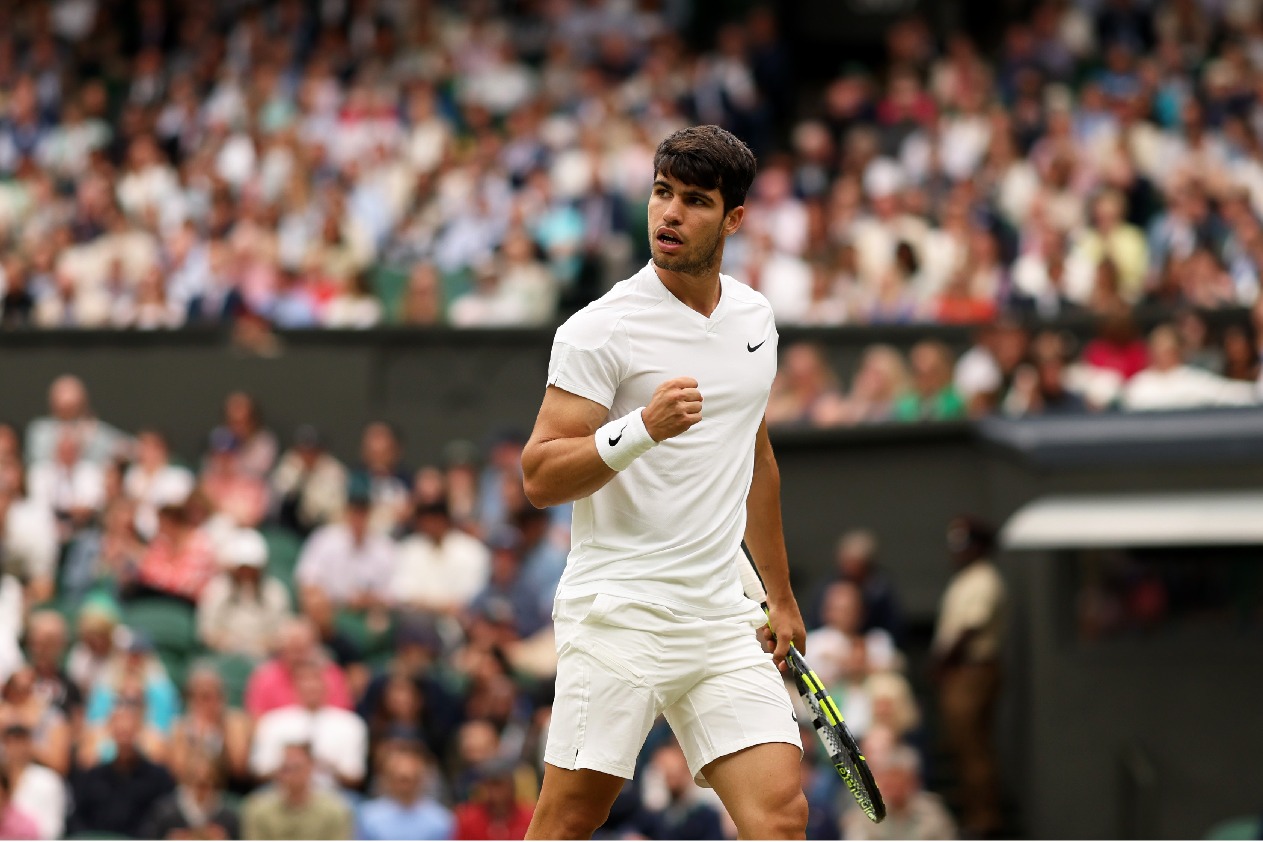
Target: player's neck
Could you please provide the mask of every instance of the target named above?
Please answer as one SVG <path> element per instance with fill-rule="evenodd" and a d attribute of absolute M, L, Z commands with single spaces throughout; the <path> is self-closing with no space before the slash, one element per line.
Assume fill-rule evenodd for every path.
<path fill-rule="evenodd" d="M 722 292 L 719 272 L 717 268 L 698 275 L 677 272 L 665 269 L 655 264 L 654 269 L 659 279 L 669 292 L 686 306 L 708 318 L 712 315 L 719 303 Z"/>

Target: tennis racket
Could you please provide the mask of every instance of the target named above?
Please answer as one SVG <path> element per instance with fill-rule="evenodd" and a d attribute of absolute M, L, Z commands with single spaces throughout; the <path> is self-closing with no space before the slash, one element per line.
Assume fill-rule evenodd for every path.
<path fill-rule="evenodd" d="M 795 647 L 791 643 L 786 660 L 791 674 L 801 697 L 811 712 L 815 729 L 829 755 L 831 762 L 864 813 L 875 823 L 879 823 L 886 817 L 886 808 L 867 762 L 846 725 L 839 708 L 822 683 Z M 767 611 L 766 593 L 756 571 L 750 563 L 740 564 L 743 585 L 747 596 L 756 601 Z"/>

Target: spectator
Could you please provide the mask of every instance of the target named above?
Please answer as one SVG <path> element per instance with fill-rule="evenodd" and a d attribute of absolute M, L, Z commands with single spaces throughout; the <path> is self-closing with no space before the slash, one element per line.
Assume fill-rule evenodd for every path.
<path fill-rule="evenodd" d="M 34 669 L 24 664 L 7 679 L 0 694 L 0 725 L 23 725 L 29 733 L 32 746 L 32 760 L 63 776 L 69 774 L 71 767 L 72 735 L 69 721 L 58 706 L 48 699 L 36 694 L 36 678 Z"/>
<path fill-rule="evenodd" d="M 142 706 L 145 713 L 145 725 L 164 738 L 169 733 L 180 710 L 179 693 L 156 654 L 152 640 L 144 631 L 128 628 L 122 635 L 125 641 L 117 652 L 111 655 L 96 678 L 88 698 L 86 713 L 86 724 L 107 730 L 112 710 L 123 701 Z"/>
<path fill-rule="evenodd" d="M 38 829 L 37 836 L 27 837 L 48 840 L 61 838 L 65 823 L 67 803 L 66 785 L 62 776 L 35 761 L 31 729 L 21 721 L 15 720 L 3 727 L 0 773 L 6 775 L 11 787 L 10 798 L 12 805 L 33 820 Z"/>
<path fill-rule="evenodd" d="M 263 477 L 244 470 L 237 437 L 221 427 L 211 433 L 208 457 L 203 467 L 199 488 L 207 498 L 223 523 L 237 527 L 254 528 L 260 525 L 269 510 L 268 486 Z"/>
<path fill-rule="evenodd" d="M 0 770 L 0 838 L 7 839 L 32 839 L 41 838 L 38 826 L 34 820 L 12 802 L 12 785 L 7 771 Z"/>
<path fill-rule="evenodd" d="M 344 675 L 338 666 L 323 656 L 317 644 L 317 631 L 310 619 L 299 617 L 287 621 L 278 632 L 276 639 L 276 656 L 257 667 L 250 676 L 245 695 L 245 709 L 256 720 L 270 711 L 299 703 L 294 675 L 300 664 L 314 660 L 321 662 L 323 673 L 327 704 L 350 710 L 353 705 Z"/>
<path fill-rule="evenodd" d="M 470 799 L 456 807 L 454 840 L 517 840 L 524 839 L 533 812 L 530 807 L 518 801 L 515 791 L 514 780 L 515 764 L 500 760 L 490 760 L 477 768 L 477 781 Z"/>
<path fill-rule="evenodd" d="M 189 757 L 183 771 L 175 773 L 179 784 L 175 791 L 154 804 L 143 825 L 142 837 L 152 839 L 176 839 L 193 838 L 216 839 L 235 839 L 240 837 L 240 824 L 236 813 L 224 803 L 218 766 L 213 758 L 204 754 L 196 753 Z"/>
<path fill-rule="evenodd" d="M 24 663 L 19 643 L 22 632 L 22 622 L 24 614 L 24 598 L 21 585 L 16 578 L 6 573 L 0 573 L 0 682 L 5 681 Z"/>
<path fill-rule="evenodd" d="M 265 659 L 282 625 L 290 615 L 290 598 L 285 586 L 276 578 L 266 574 L 268 547 L 262 535 L 253 530 L 239 530 L 219 548 L 218 559 L 221 570 L 207 585 L 199 599 L 197 609 L 197 632 L 203 644 L 214 651 L 244 655 L 256 659 Z"/>
<path fill-rule="evenodd" d="M 245 392 L 233 392 L 225 398 L 222 424 L 215 430 L 230 433 L 235 443 L 235 460 L 240 471 L 248 476 L 263 478 L 269 474 L 277 458 L 278 447 L 275 435 L 264 427 L 260 410 L 254 398 Z"/>
<path fill-rule="evenodd" d="M 345 468 L 326 448 L 317 429 L 311 425 L 302 425 L 295 433 L 291 448 L 282 455 L 271 478 L 273 498 L 278 507 L 277 515 L 279 522 L 304 538 L 317 528 L 338 519 L 341 515 L 345 504 L 347 473 Z"/>
<path fill-rule="evenodd" d="M 57 524 L 50 509 L 36 501 L 22 497 L 19 488 L 0 482 L 0 560 L 4 568 L 15 573 L 24 588 L 27 604 L 43 603 L 54 595 L 57 568 L 58 544 Z"/>
<path fill-rule="evenodd" d="M 185 683 L 186 713 L 175 721 L 171 733 L 168 768 L 180 780 L 185 780 L 191 764 L 200 756 L 212 762 L 215 770 L 225 772 L 234 783 L 248 780 L 248 766 L 252 723 L 245 713 L 227 705 L 222 678 L 211 664 L 199 664 L 190 670 Z"/>
<path fill-rule="evenodd" d="M 441 501 L 416 507 L 413 532 L 400 543 L 391 591 L 397 603 L 410 609 L 453 618 L 468 605 L 487 585 L 490 571 L 490 552 L 481 541 L 455 528 L 452 523 L 446 502 Z"/>
<path fill-rule="evenodd" d="M 840 580 L 827 587 L 822 608 L 823 624 L 809 632 L 807 646 L 813 653 L 813 663 L 824 684 L 831 685 L 841 678 L 852 658 L 852 650 L 863 646 L 867 668 L 876 672 L 903 669 L 903 656 L 896 648 L 892 637 L 884 629 L 874 628 L 861 633 L 865 621 L 861 591 L 854 583 Z"/>
<path fill-rule="evenodd" d="M 819 345 L 797 344 L 785 348 L 783 360 L 772 389 L 767 412 L 767 423 L 771 426 L 798 426 L 825 427 L 840 424 L 843 417 L 843 399 L 836 377 L 830 370 L 822 349 Z"/>
<path fill-rule="evenodd" d="M 104 597 L 86 599 L 79 611 L 77 630 L 78 639 L 71 648 L 66 665 L 67 674 L 86 697 L 114 658 L 116 650 L 115 634 L 119 619 L 117 607 L 111 599 Z"/>
<path fill-rule="evenodd" d="M 369 840 L 412 839 L 422 840 L 429 839 L 439 840 L 453 838 L 454 818 L 448 810 L 427 794 L 429 787 L 430 766 L 423 754 L 416 749 L 400 747 L 391 750 L 384 758 L 381 785 L 382 795 L 361 804 L 357 811 L 356 837 Z"/>
<path fill-rule="evenodd" d="M 487 585 L 474 599 L 469 607 L 470 613 L 487 619 L 493 623 L 502 624 L 512 629 L 518 637 L 526 638 L 538 631 L 547 621 L 549 615 L 541 614 L 539 601 L 536 594 L 528 589 L 528 584 L 522 574 L 522 541 L 520 533 L 511 527 L 504 527 L 491 535 L 487 543 L 491 551 L 490 574 Z"/>
<path fill-rule="evenodd" d="M 45 698 L 58 707 L 69 722 L 74 723 L 83 712 L 84 698 L 79 688 L 62 666 L 69 642 L 66 621 L 60 613 L 52 610 L 40 610 L 31 613 L 26 625 L 26 642 L 30 665 L 34 675 L 36 695 Z"/>
<path fill-rule="evenodd" d="M 1045 331 L 1036 336 L 1032 344 L 1032 363 L 1021 367 L 1015 377 L 1013 385 L 1004 407 L 1005 413 L 1024 416 L 1078 414 L 1088 411 L 1089 407 L 1085 400 L 1070 388 L 1066 364 L 1068 357 L 1065 347 L 1066 341 L 1061 334 Z"/>
<path fill-rule="evenodd" d="M 58 537 L 62 545 L 92 520 L 103 505 L 105 492 L 104 476 L 99 466 L 81 458 L 81 450 L 75 432 L 63 432 L 57 441 L 53 459 L 33 463 L 28 472 L 28 495 L 34 502 L 52 511 L 58 522 Z"/>
<path fill-rule="evenodd" d="M 894 348 L 886 345 L 874 345 L 866 348 L 861 359 L 860 367 L 853 380 L 851 389 L 844 399 L 840 417 L 844 423 L 853 424 L 880 422 L 890 420 L 896 398 L 905 390 L 907 378 L 906 367 L 902 357 Z"/>
<path fill-rule="evenodd" d="M 371 504 L 370 529 L 375 533 L 392 533 L 410 512 L 410 485 L 409 474 L 402 461 L 399 438 L 394 429 L 386 422 L 376 422 L 368 425 L 364 430 L 361 443 L 361 466 L 351 473 L 350 486 L 360 494 L 367 493 Z"/>
<path fill-rule="evenodd" d="M 157 512 L 161 507 L 183 503 L 194 489 L 195 479 L 191 471 L 171 463 L 166 437 L 155 429 L 143 429 L 137 433 L 136 460 L 127 471 L 124 478 L 124 489 L 127 495 L 137 503 L 135 522 L 137 531 L 148 540 L 157 532 Z"/>
<path fill-rule="evenodd" d="M 1006 587 L 991 557 L 995 547 L 993 531 L 985 524 L 971 517 L 956 517 L 948 524 L 947 544 L 955 572 L 943 596 L 931 650 L 946 739 L 961 786 L 961 821 L 964 832 L 980 834 L 995 833 L 1002 825 L 999 803 L 999 780 L 994 745 L 995 711 L 1001 688 L 999 661 L 1006 616 Z"/>
<path fill-rule="evenodd" d="M 834 562 L 835 567 L 814 593 L 806 619 L 813 628 L 823 624 L 823 606 L 828 589 L 835 582 L 848 581 L 859 587 L 862 596 L 864 621 L 860 631 L 866 632 L 876 628 L 885 629 L 897 643 L 902 633 L 902 619 L 893 584 L 888 576 L 877 565 L 878 546 L 876 537 L 870 530 L 856 529 L 847 532 L 840 537 L 836 546 Z"/>
<path fill-rule="evenodd" d="M 270 711 L 259 718 L 255 727 L 251 749 L 250 769 L 257 778 L 269 779 L 276 775 L 285 761 L 286 747 L 304 741 L 309 745 L 316 772 L 316 781 L 320 786 L 335 785 L 354 790 L 359 788 L 365 776 L 368 749 L 367 730 L 364 722 L 352 712 L 326 704 L 327 697 L 321 665 L 316 662 L 302 662 L 292 673 L 299 703 Z"/>
<path fill-rule="evenodd" d="M 130 444 L 126 436 L 115 428 L 99 420 L 92 414 L 86 388 L 81 380 L 71 375 L 62 375 L 51 383 L 48 396 L 50 415 L 32 420 L 27 429 L 24 453 L 29 465 L 53 461 L 57 443 L 65 432 L 72 432 L 77 436 L 83 458 L 99 466 L 128 449 Z"/>
<path fill-rule="evenodd" d="M 1134 321 L 1126 311 L 1116 310 L 1103 315 L 1098 323 L 1097 336 L 1086 344 L 1082 355 L 1084 363 L 1092 367 L 1114 372 L 1125 382 L 1148 366 L 1148 353 L 1145 343 L 1138 336 Z"/>
<path fill-rule="evenodd" d="M 887 817 L 880 825 L 870 821 L 858 811 L 853 810 L 844 815 L 842 831 L 847 839 L 872 840 L 905 839 L 910 840 L 932 840 L 957 838 L 957 828 L 950 814 L 937 795 L 923 791 L 920 772 L 920 763 L 915 752 L 907 746 L 898 746 L 883 760 L 872 765 L 874 776 L 887 807 Z"/>
<path fill-rule="evenodd" d="M 912 348 L 909 354 L 912 372 L 912 389 L 899 397 L 894 404 L 893 419 L 899 421 L 920 421 L 925 420 L 944 421 L 964 418 L 966 407 L 952 384 L 953 362 L 950 350 L 941 342 L 923 341 Z"/>
<path fill-rule="evenodd" d="M 719 840 L 726 838 L 719 810 L 711 803 L 701 797 L 702 793 L 694 780 L 683 752 L 674 740 L 670 740 L 654 750 L 650 763 L 651 769 L 660 777 L 665 790 L 666 802 L 657 812 L 655 832 L 651 838 L 668 839 Z"/>
<path fill-rule="evenodd" d="M 336 606 L 359 611 L 378 609 L 393 602 L 392 586 L 397 563 L 395 546 L 387 536 L 370 530 L 370 513 L 371 499 L 366 488 L 352 479 L 342 520 L 319 528 L 305 542 L 294 575 L 302 593 L 301 599 L 304 604 L 312 597 L 311 592 Z"/>
<path fill-rule="evenodd" d="M 314 788 L 312 783 L 313 761 L 311 750 L 305 743 L 284 746 L 282 759 L 276 774 L 276 787 L 258 790 L 245 800 L 242 811 L 242 836 L 246 840 L 291 839 L 353 839 L 353 819 L 351 811 L 341 798 L 332 793 Z"/>
<path fill-rule="evenodd" d="M 208 533 L 191 522 L 190 509 L 185 503 L 163 506 L 158 512 L 158 526 L 156 534 L 141 558 L 132 586 L 123 590 L 129 596 L 152 594 L 194 604 L 216 572 L 214 548 Z"/>
<path fill-rule="evenodd" d="M 1263 371 L 1260 366 L 1263 361 L 1256 352 L 1247 329 L 1238 325 L 1229 325 L 1224 331 L 1222 342 L 1224 365 L 1221 373 L 1226 379 L 1251 383 L 1258 382 Z"/>
<path fill-rule="evenodd" d="M 69 833 L 111 833 L 141 839 L 145 818 L 155 802 L 174 791 L 175 783 L 166 769 L 147 758 L 140 748 L 139 740 L 143 725 L 143 714 L 137 705 L 118 705 L 109 716 L 108 734 L 114 748 L 114 758 L 77 773 L 72 782 L 74 808 L 70 815 Z"/>
<path fill-rule="evenodd" d="M 1123 407 L 1130 410 L 1151 410 L 1180 409 L 1219 405 L 1245 405 L 1257 402 L 1251 385 L 1227 380 L 1217 375 L 1185 364 L 1181 339 L 1177 331 L 1170 325 L 1161 325 L 1151 332 L 1149 346 L 1150 366 L 1136 375 L 1127 383 L 1122 396 Z"/>

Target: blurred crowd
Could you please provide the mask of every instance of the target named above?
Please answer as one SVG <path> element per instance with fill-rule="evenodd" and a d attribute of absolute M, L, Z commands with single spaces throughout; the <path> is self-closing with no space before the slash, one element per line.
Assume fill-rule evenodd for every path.
<path fill-rule="evenodd" d="M 65 375 L 50 384 L 47 413 L 20 429 L 0 424 L 0 829 L 19 838 L 522 838 L 538 791 L 556 667 L 550 608 L 569 548 L 569 506 L 535 510 L 521 491 L 521 438 L 508 430 L 481 444 L 453 442 L 437 465 L 406 465 L 395 429 L 378 421 L 364 428 L 356 462 L 339 461 L 311 424 L 281 441 L 249 394 L 230 393 L 201 453 L 181 458 L 156 427 L 124 431 L 93 414 L 85 383 Z M 833 689 L 895 804 L 901 791 L 937 833 L 955 826 L 943 802 L 920 788 L 928 745 L 901 651 L 903 624 L 892 586 L 877 564 L 874 536 L 858 531 L 842 538 L 831 575 L 804 604 L 814 667 Z M 664 722 L 659 722 L 643 752 L 636 783 L 627 787 L 603 832 L 604 838 L 732 838 L 735 829 L 711 791 L 698 788 Z M 858 813 L 819 745 L 803 708 L 804 784 L 811 796 L 813 838 L 837 838 L 844 821 L 851 837 L 873 827 Z"/>
<path fill-rule="evenodd" d="M 768 295 L 782 324 L 975 323 L 1007 313 L 1043 319 L 1081 312 L 1110 316 L 1139 304 L 1212 308 L 1248 306 L 1257 298 L 1263 243 L 1263 165 L 1258 138 L 1263 118 L 1263 20 L 1256 0 L 1042 0 L 985 49 L 961 30 L 937 35 L 918 17 L 888 28 L 884 63 L 840 66 L 832 80 L 800 79 L 774 6 L 723 6 L 727 17 L 699 22 L 690 0 L 426 0 L 228 0 L 17 0 L 0 8 L 0 319 L 6 326 L 154 328 L 255 319 L 284 328 L 446 324 L 469 326 L 546 324 L 589 301 L 647 257 L 642 219 L 655 144 L 671 130 L 697 122 L 720 123 L 749 141 L 762 162 L 744 227 L 729 243 L 724 269 Z"/>
<path fill-rule="evenodd" d="M 1182 309 L 1144 335 L 1131 315 L 1123 311 L 1100 319 L 1086 339 L 1063 328 L 1033 326 L 1005 316 L 977 327 L 967 348 L 959 355 L 942 339 L 921 339 L 905 353 L 889 343 L 864 347 L 849 383 L 839 376 L 825 343 L 793 342 L 785 346 L 767 410 L 768 425 L 783 428 L 825 428 L 887 422 L 897 423 L 964 420 L 992 415 L 1013 418 L 1077 415 L 1113 411 L 1158 411 L 1263 404 L 1263 303 L 1262 299 L 1252 307 L 1250 319 L 1212 329 L 1203 313 Z"/>

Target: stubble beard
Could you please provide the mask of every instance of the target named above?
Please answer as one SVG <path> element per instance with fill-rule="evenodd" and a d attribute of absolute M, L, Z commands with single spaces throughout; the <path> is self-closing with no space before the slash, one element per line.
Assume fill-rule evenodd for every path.
<path fill-rule="evenodd" d="M 717 270 L 720 260 L 720 251 L 724 238 L 717 232 L 705 250 L 692 256 L 684 255 L 675 256 L 663 253 L 655 249 L 656 243 L 653 237 L 650 238 L 652 260 L 657 267 L 667 271 L 689 275 L 704 275 Z"/>

